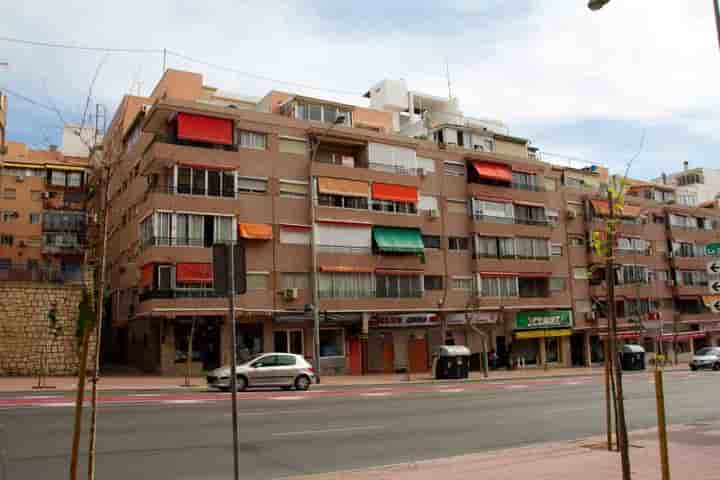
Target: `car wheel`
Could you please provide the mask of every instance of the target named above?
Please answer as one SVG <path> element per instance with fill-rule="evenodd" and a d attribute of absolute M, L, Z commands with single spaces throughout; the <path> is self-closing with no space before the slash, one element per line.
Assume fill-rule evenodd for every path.
<path fill-rule="evenodd" d="M 696 370 L 697 372 L 697 367 L 693 366 L 690 367 L 691 371 L 695 372 Z"/>
<path fill-rule="evenodd" d="M 241 375 L 238 375 L 236 381 L 236 391 L 242 391 L 246 390 L 248 383 L 247 378 Z"/>
<path fill-rule="evenodd" d="M 291 389 L 293 387 L 291 386 L 284 386 L 283 385 L 282 390 L 287 391 Z"/>
<path fill-rule="evenodd" d="M 294 383 L 295 388 L 300 391 L 307 391 L 310 387 L 311 380 L 305 375 L 300 375 L 302 376 L 297 377 Z"/>
<path fill-rule="evenodd" d="M 716 371 L 720 370 L 720 362 L 716 362 L 715 365 L 714 363 L 712 369 Z"/>

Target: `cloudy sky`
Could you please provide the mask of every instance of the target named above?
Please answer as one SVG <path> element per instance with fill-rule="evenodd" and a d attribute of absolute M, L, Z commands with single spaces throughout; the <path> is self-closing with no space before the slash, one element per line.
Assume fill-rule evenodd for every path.
<path fill-rule="evenodd" d="M 447 96 L 446 59 L 449 65 L 453 91 L 467 115 L 501 119 L 509 125 L 511 133 L 531 139 L 542 151 L 599 162 L 620 171 L 628 160 L 637 155 L 630 175 L 646 178 L 679 168 L 685 159 L 695 166 L 720 166 L 720 57 L 711 0 L 614 0 L 598 13 L 587 9 L 585 0 L 450 0 L 428 3 L 383 0 L 292 2 L 228 0 L 199 1 L 127 0 L 120 2 L 27 0 L 20 9 L 17 2 L 2 2 L 0 37 L 116 49 L 146 49 L 150 52 L 103 52 L 31 46 L 0 39 L 0 60 L 10 64 L 0 68 L 0 88 L 36 101 L 36 105 L 11 94 L 8 137 L 40 147 L 59 142 L 60 124 L 80 120 L 92 77 L 100 64 L 92 102 L 105 104 L 111 117 L 124 92 L 148 94 L 162 72 L 162 49 L 207 62 L 203 64 L 169 53 L 167 66 L 204 73 L 206 85 L 259 97 L 272 87 L 364 105 L 361 94 L 382 78 L 406 78 L 411 89 Z M 43 106 L 56 107 L 59 115 Z"/>

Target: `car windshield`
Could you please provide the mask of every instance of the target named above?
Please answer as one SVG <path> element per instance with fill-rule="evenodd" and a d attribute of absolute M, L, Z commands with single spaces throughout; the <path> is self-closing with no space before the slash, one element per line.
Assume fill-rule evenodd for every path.
<path fill-rule="evenodd" d="M 262 353 L 259 353 L 254 355 L 253 355 L 245 361 L 241 363 L 243 364 L 248 364 L 256 360 L 266 354 Z"/>
<path fill-rule="evenodd" d="M 697 356 L 702 356 L 715 355 L 719 353 L 720 353 L 720 350 L 716 348 L 707 347 L 699 350 L 696 353 Z"/>

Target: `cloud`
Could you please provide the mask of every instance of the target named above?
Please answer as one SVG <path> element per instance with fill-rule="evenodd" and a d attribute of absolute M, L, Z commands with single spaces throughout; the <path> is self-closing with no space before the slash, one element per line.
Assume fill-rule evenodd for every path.
<path fill-rule="evenodd" d="M 361 93 L 382 78 L 406 78 L 413 89 L 442 95 L 447 93 L 446 59 L 449 65 L 453 91 L 467 115 L 500 118 L 510 125 L 511 132 L 531 138 L 544 149 L 613 163 L 632 154 L 642 131 L 647 131 L 648 145 L 638 161 L 638 171 L 657 176 L 653 169 L 670 168 L 682 160 L 671 156 L 692 156 L 691 161 L 712 166 L 712 154 L 719 146 L 720 99 L 716 91 L 720 69 L 716 34 L 710 2 L 613 0 L 599 12 L 588 11 L 585 0 L 446 1 L 441 3 L 368 1 L 361 4 L 340 2 L 244 2 L 217 0 L 208 5 L 195 2 L 152 1 L 95 2 L 76 0 L 60 2 L 28 1 L 21 10 L 10 4 L 0 5 L 6 36 L 75 44 L 177 51 L 210 62 L 269 77 L 349 92 L 344 94 L 295 87 L 257 79 L 168 56 L 168 66 L 203 72 L 206 83 L 226 90 L 258 96 L 274 88 L 362 104 Z M 0 74 L 0 84 L 43 102 L 53 101 L 73 121 L 78 121 L 91 77 L 103 53 L 24 46 L 0 42 L 3 57 L 11 66 Z M 162 53 L 112 53 L 106 57 L 93 98 L 113 109 L 130 87 L 147 94 L 162 73 Z M 58 117 L 11 98 L 9 136 L 41 144 L 54 135 Z"/>

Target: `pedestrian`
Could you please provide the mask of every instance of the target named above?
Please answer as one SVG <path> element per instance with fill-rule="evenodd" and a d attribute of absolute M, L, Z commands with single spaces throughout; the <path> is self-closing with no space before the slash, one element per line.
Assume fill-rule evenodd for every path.
<path fill-rule="evenodd" d="M 493 370 L 497 369 L 498 356 L 494 348 L 492 348 L 489 353 L 489 361 L 491 370 Z"/>

